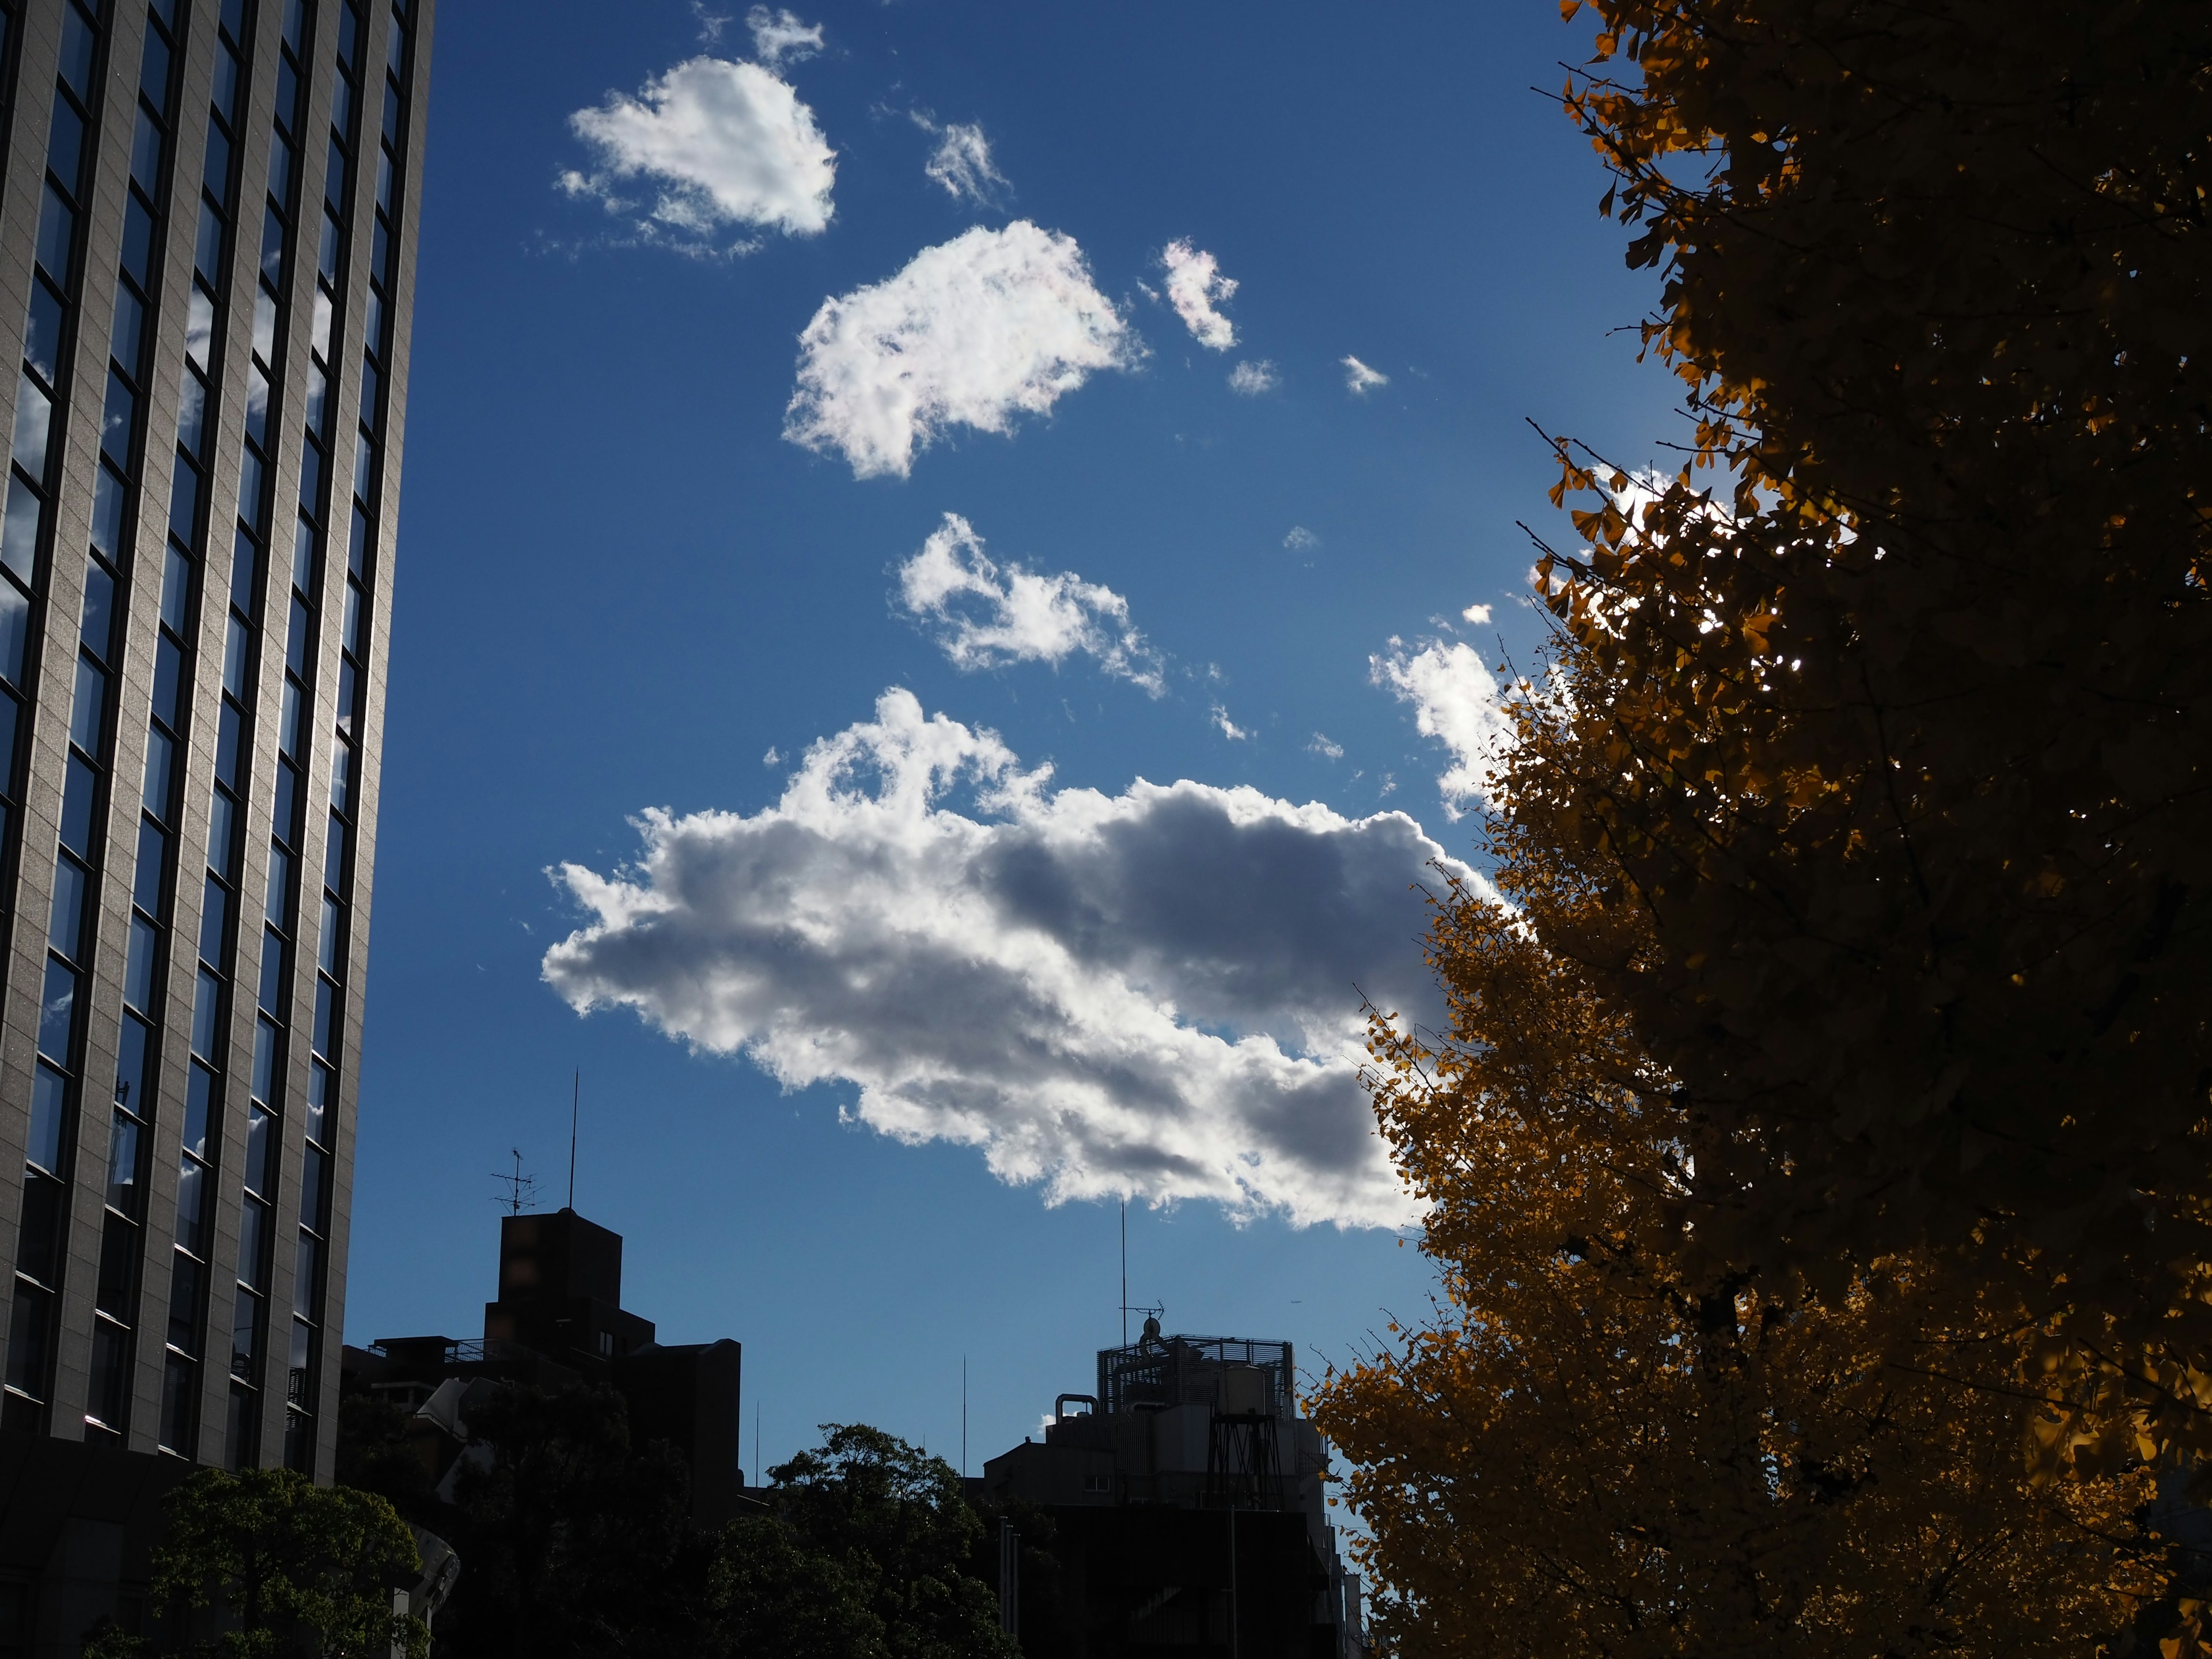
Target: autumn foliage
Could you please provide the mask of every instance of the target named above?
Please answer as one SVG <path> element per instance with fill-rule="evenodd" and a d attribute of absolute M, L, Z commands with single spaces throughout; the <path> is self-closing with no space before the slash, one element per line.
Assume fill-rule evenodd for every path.
<path fill-rule="evenodd" d="M 1564 441 L 1559 488 L 1580 544 L 1542 549 L 1537 582 L 1558 627 L 1549 670 L 1522 683 L 1519 741 L 1498 764 L 1492 845 L 1508 908 L 1463 889 L 1443 908 L 1433 945 L 1455 1024 L 1426 1047 L 1378 1026 L 1377 1109 L 1430 1217 L 1450 1306 L 1402 1352 L 1337 1383 L 1328 1410 L 1357 1458 L 1385 1571 L 1428 1560 L 1414 1533 L 1453 1514 L 1528 1560 L 1508 1484 L 1614 1565 L 1536 1567 L 1557 1618 L 1609 1619 L 1670 1652 L 1643 1609 L 1722 1606 L 1693 1559 L 1759 1584 L 1729 1628 L 1856 1629 L 1835 1651 L 2034 1649 L 2043 1632 L 2117 1632 L 2172 1579 L 2144 1524 L 2152 1486 L 2176 1494 L 2212 1451 L 2212 592 L 2211 7 L 2182 3 L 1852 0 L 1597 0 L 1595 56 L 1564 98 L 1613 175 L 1603 203 L 1663 285 L 1644 343 L 1686 392 L 1679 471 L 1634 479 Z M 1624 1447 L 1662 1444 L 1697 1480 L 1665 1487 L 1589 1468 L 1501 1463 L 1540 1424 L 1565 1447 L 1601 1425 Z M 1449 1652 L 1440 1578 L 1407 1578 L 1408 1650 Z M 1619 1577 L 1655 1547 L 1664 1589 Z M 1487 1619 L 1506 1602 L 1501 1579 L 1477 1571 Z"/>

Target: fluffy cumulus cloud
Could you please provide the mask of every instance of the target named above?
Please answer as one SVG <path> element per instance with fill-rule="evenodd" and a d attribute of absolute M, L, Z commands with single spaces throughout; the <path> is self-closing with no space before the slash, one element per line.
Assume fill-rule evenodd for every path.
<path fill-rule="evenodd" d="M 702 57 L 678 65 L 645 86 L 636 97 L 612 94 L 605 105 L 573 114 L 571 126 L 598 154 L 596 171 L 565 173 L 561 182 L 569 194 L 599 200 L 611 212 L 632 218 L 641 235 L 693 248 L 714 248 L 732 228 L 780 230 L 791 234 L 819 234 L 830 222 L 836 160 L 811 112 L 787 82 L 759 64 Z M 651 201 L 632 199 L 630 181 L 647 184 Z"/>
<path fill-rule="evenodd" d="M 767 65 L 778 66 L 787 61 L 800 61 L 817 54 L 823 46 L 823 31 L 822 24 L 805 24 L 789 9 L 770 10 L 766 5 L 756 5 L 747 13 L 746 22 L 752 37 L 756 58 Z"/>
<path fill-rule="evenodd" d="M 1427 642 L 1416 652 L 1394 637 L 1385 653 L 1370 657 L 1370 679 L 1415 708 L 1417 731 L 1443 742 L 1453 760 L 1437 781 L 1448 815 L 1456 820 L 1468 803 L 1491 800 L 1486 775 L 1513 731 L 1501 705 L 1498 684 L 1478 653 L 1463 641 Z"/>
<path fill-rule="evenodd" d="M 1239 362 L 1231 372 L 1228 383 L 1232 391 L 1241 395 L 1256 397 L 1275 389 L 1279 383 L 1277 370 L 1272 360 L 1262 360 Z"/>
<path fill-rule="evenodd" d="M 1362 994 L 1411 1021 L 1440 1018 L 1418 946 L 1442 849 L 1402 813 L 1350 820 L 1320 805 L 1295 806 L 1251 789 L 1137 782 L 1119 794 L 1051 787 L 1048 768 L 1028 771 L 997 737 L 924 712 L 909 693 L 889 690 L 869 720 L 811 746 L 776 804 L 756 813 L 647 814 L 639 862 L 608 875 L 568 865 L 556 876 L 591 919 L 543 959 L 544 978 L 579 1010 L 625 1006 L 698 1049 L 748 1056 L 788 1087 L 839 1082 L 856 1088 L 859 1119 L 899 1139 L 974 1145 L 1003 1180 L 1041 1183 L 1052 1201 L 1118 1194 L 1159 1201 L 1204 1199 L 1240 1214 L 1276 1212 L 1299 1224 L 1399 1224 L 1411 1218 L 1358 1086 Z"/>
<path fill-rule="evenodd" d="M 916 112 L 915 122 L 939 139 L 924 166 L 925 174 L 945 190 L 957 202 L 984 204 L 996 200 L 1010 184 L 996 165 L 987 137 L 979 125 L 955 123 L 939 126 L 928 118 Z"/>
<path fill-rule="evenodd" d="M 982 540 L 965 519 L 949 512 L 920 550 L 899 568 L 899 595 L 908 612 L 930 629 L 952 664 L 965 671 L 1025 661 L 1059 664 L 1073 654 L 1089 655 L 1107 673 L 1131 680 L 1157 697 L 1165 690 L 1161 660 L 1131 623 L 1127 600 L 1104 586 L 1086 582 L 1074 574 L 1040 574 L 1014 562 L 1002 568 L 988 557 Z"/>
<path fill-rule="evenodd" d="M 978 227 L 945 244 L 924 250 L 890 279 L 825 301 L 802 334 L 797 385 L 787 412 L 785 437 L 813 449 L 842 453 L 857 477 L 909 474 L 915 453 L 951 426 L 1006 434 L 1019 413 L 1043 414 L 1097 371 L 1127 367 L 1142 352 L 1127 325 L 1096 287 L 1075 240 L 1018 220 L 999 231 Z"/>
<path fill-rule="evenodd" d="M 1346 371 L 1347 389 L 1355 395 L 1363 396 L 1371 389 L 1389 384 L 1389 376 L 1368 366 L 1355 356 L 1347 355 L 1340 361 Z"/>
<path fill-rule="evenodd" d="M 1198 343 L 1213 350 L 1227 350 L 1237 343 L 1233 323 L 1216 309 L 1217 303 L 1226 303 L 1240 284 L 1219 272 L 1214 254 L 1194 249 L 1188 240 L 1178 240 L 1164 249 L 1161 258 L 1166 271 L 1165 297 Z"/>

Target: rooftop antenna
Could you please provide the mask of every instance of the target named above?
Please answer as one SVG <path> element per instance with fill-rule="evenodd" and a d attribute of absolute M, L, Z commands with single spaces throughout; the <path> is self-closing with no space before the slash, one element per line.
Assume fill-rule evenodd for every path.
<path fill-rule="evenodd" d="M 1127 1345 L 1127 1315 L 1129 1310 L 1127 1301 L 1126 1200 L 1126 1195 L 1120 1201 L 1121 1264 L 1121 1346 L 1126 1348 Z"/>
<path fill-rule="evenodd" d="M 968 1415 L 967 1356 L 963 1353 L 962 1365 L 962 1459 L 961 1472 L 963 1481 L 968 1476 Z"/>
<path fill-rule="evenodd" d="M 571 1152 L 568 1185 L 568 1208 L 573 1212 L 574 1207 L 577 1146 L 577 1128 L 580 1109 L 580 1066 L 574 1074 L 572 1093 L 572 1124 Z"/>
<path fill-rule="evenodd" d="M 511 1215 L 520 1215 L 526 1204 L 534 1200 L 538 1183 L 534 1178 L 522 1173 L 520 1149 L 511 1149 L 514 1169 L 509 1173 L 494 1172 L 493 1178 L 507 1189 L 505 1196 L 494 1200 L 507 1204 Z"/>

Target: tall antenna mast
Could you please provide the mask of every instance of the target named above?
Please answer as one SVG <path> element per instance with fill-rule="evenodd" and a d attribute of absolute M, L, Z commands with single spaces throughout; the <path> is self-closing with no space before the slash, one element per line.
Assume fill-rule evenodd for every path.
<path fill-rule="evenodd" d="M 1121 1346 L 1126 1348 L 1127 1345 L 1127 1310 L 1126 1196 L 1120 1202 L 1121 1285 Z"/>
<path fill-rule="evenodd" d="M 967 1381 L 967 1357 L 963 1352 L 962 1364 L 962 1459 L 961 1472 L 963 1480 L 967 1478 L 968 1461 L 968 1401 Z"/>
<path fill-rule="evenodd" d="M 573 1212 L 574 1208 L 577 1146 L 577 1127 L 580 1110 L 580 1066 L 575 1072 L 572 1093 L 572 1131 L 568 1207 Z"/>

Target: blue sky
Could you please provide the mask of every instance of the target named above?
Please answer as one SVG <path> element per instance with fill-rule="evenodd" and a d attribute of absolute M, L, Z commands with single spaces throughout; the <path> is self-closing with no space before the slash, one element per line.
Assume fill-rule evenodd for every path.
<path fill-rule="evenodd" d="M 1559 534 L 1535 421 L 1639 463 L 1668 432 L 1673 393 L 1624 332 L 1653 297 L 1594 208 L 1604 184 L 1592 154 L 1545 96 L 1583 36 L 1550 5 L 834 3 L 762 21 L 655 0 L 618 6 L 477 2 L 442 10 L 435 44 L 386 723 L 347 1335 L 478 1332 L 511 1147 L 555 1204 L 565 1196 L 571 1073 L 584 1073 L 577 1207 L 627 1236 L 626 1302 L 673 1341 L 737 1336 L 771 1464 L 828 1420 L 870 1420 L 957 1458 L 966 1356 L 970 1468 L 1022 1437 L 1119 1334 L 1115 1193 L 1130 1193 L 1130 1291 L 1176 1328 L 1293 1340 L 1308 1367 L 1351 1356 L 1429 1289 L 1350 1081 L 1360 993 L 1420 1014 L 1418 879 L 1430 857 L 1470 858 L 1471 763 L 1490 719 L 1483 665 L 1534 646 L 1521 521 Z"/>

